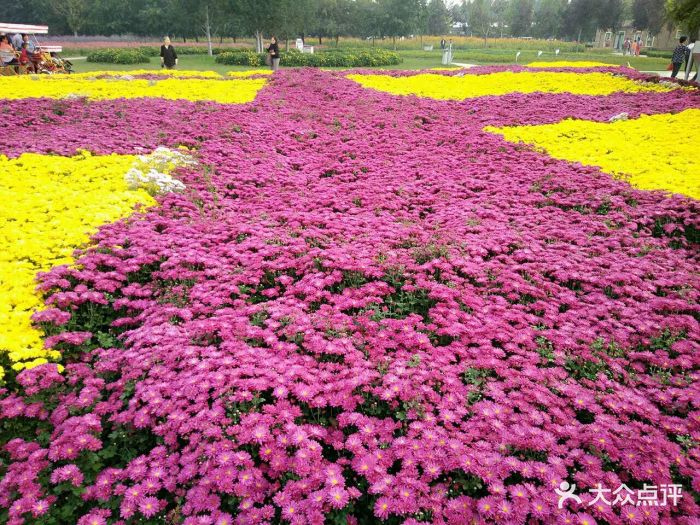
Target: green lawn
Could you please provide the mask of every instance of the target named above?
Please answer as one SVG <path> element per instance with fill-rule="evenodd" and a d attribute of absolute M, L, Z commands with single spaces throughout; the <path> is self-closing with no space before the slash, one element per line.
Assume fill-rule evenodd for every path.
<path fill-rule="evenodd" d="M 208 71 L 215 71 L 224 74 L 229 71 L 240 70 L 261 69 L 241 66 L 233 66 L 217 64 L 214 60 L 214 58 L 207 55 L 184 55 L 179 58 L 178 69 L 185 70 Z M 115 70 L 122 71 L 144 69 L 149 70 L 156 70 L 160 69 L 160 59 L 154 56 L 149 63 L 143 64 L 114 64 L 94 63 L 88 62 L 84 59 L 80 60 L 73 60 L 73 67 L 76 72 L 83 72 L 111 70 Z M 66 57 L 71 56 L 64 53 Z"/>
<path fill-rule="evenodd" d="M 524 64 L 534 61 L 552 61 L 556 60 L 577 61 L 593 61 L 619 65 L 630 65 L 636 69 L 644 71 L 664 71 L 669 59 L 621 56 L 596 52 L 561 54 L 557 57 L 552 53 L 543 54 L 539 59 L 536 51 L 522 51 L 517 63 Z M 455 62 L 475 64 L 516 64 L 515 50 L 489 49 L 470 49 L 466 50 L 455 50 L 453 58 Z M 439 49 L 431 52 L 414 50 L 398 51 L 405 61 L 400 65 L 384 67 L 384 69 L 405 69 L 410 70 L 427 69 L 441 66 L 441 52 Z M 247 67 L 222 65 L 215 63 L 214 58 L 206 55 L 185 55 L 180 57 L 178 68 L 184 70 L 208 70 L 224 73 L 234 70 L 260 69 Z M 85 60 L 74 60 L 74 71 L 79 72 L 110 70 L 160 69 L 160 61 L 156 56 L 147 64 L 137 64 L 129 65 L 90 63 Z"/>

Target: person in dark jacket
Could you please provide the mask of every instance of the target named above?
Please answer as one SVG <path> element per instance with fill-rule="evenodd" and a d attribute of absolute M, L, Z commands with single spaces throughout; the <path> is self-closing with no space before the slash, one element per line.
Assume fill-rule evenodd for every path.
<path fill-rule="evenodd" d="M 161 63 L 161 67 L 164 67 L 168 69 L 173 69 L 178 63 L 178 58 L 175 50 L 170 41 L 169 37 L 165 37 L 163 40 L 163 44 L 160 51 Z"/>
<path fill-rule="evenodd" d="M 279 67 L 280 57 L 278 42 L 275 36 L 271 36 L 270 44 L 267 50 L 271 60 L 271 66 L 273 71 L 277 71 Z"/>
<path fill-rule="evenodd" d="M 680 70 L 681 66 L 688 58 L 690 54 L 690 49 L 684 44 L 687 40 L 687 36 L 681 36 L 679 40 L 679 44 L 674 50 L 672 57 L 672 71 L 671 78 L 675 78 Z"/>

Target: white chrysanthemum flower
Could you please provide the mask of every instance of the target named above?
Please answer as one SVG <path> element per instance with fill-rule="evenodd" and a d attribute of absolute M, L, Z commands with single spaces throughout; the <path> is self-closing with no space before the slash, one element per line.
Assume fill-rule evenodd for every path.
<path fill-rule="evenodd" d="M 155 151 L 147 155 L 139 155 L 131 168 L 125 175 L 125 179 L 130 189 L 144 189 L 153 195 L 183 191 L 186 187 L 182 182 L 174 178 L 169 174 L 175 169 L 181 167 L 188 167 L 196 165 L 196 161 L 188 154 L 162 147 L 158 147 Z"/>
<path fill-rule="evenodd" d="M 627 112 L 623 112 L 610 117 L 609 122 L 623 121 L 624 120 L 625 121 L 629 119 L 629 115 Z"/>

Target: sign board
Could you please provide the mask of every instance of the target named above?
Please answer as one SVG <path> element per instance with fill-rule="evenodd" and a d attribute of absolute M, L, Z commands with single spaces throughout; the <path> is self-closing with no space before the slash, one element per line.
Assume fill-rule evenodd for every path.
<path fill-rule="evenodd" d="M 297 39 L 296 40 L 296 46 L 297 50 L 302 51 L 303 51 L 304 45 L 303 39 L 299 38 Z"/>

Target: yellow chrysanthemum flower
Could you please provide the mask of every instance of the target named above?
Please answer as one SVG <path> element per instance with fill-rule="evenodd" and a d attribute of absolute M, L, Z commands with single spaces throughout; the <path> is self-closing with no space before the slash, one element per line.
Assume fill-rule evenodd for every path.
<path fill-rule="evenodd" d="M 695 152 L 689 151 L 688 142 L 682 138 L 700 136 L 700 109 L 689 109 L 677 114 L 644 115 L 637 119 L 608 122 L 598 122 L 568 119 L 555 124 L 493 128 L 485 128 L 491 132 L 500 134 L 510 142 L 523 142 L 535 145 L 553 157 L 598 167 L 603 171 L 617 177 L 627 179 L 632 186 L 647 190 L 663 190 L 700 199 L 700 160 Z"/>
<path fill-rule="evenodd" d="M 57 99 L 72 96 L 83 96 L 93 100 L 125 98 L 160 98 L 172 100 L 183 99 L 194 101 L 211 101 L 227 104 L 237 104 L 250 102 L 255 99 L 257 92 L 266 84 L 266 79 L 236 79 L 232 80 L 216 79 L 190 78 L 184 82 L 177 78 L 164 78 L 160 80 L 111 78 L 95 79 L 93 72 L 91 77 L 64 75 L 38 75 L 0 76 L 0 90 L 5 98 L 15 99 L 44 97 Z"/>
<path fill-rule="evenodd" d="M 99 226 L 130 215 L 137 204 L 152 205 L 156 201 L 143 190 L 129 191 L 124 176 L 138 157 L 128 155 L 93 156 L 87 153 L 73 157 L 52 156 L 28 153 L 13 160 L 0 155 L 0 200 L 13 205 L 0 207 L 0 244 L 4 247 L 0 255 L 0 352 L 6 353 L 17 371 L 60 358 L 59 352 L 44 349 L 41 333 L 32 327 L 31 315 L 42 306 L 42 298 L 35 292 L 37 272 L 48 271 L 54 266 L 72 263 L 75 248 L 84 245 Z M 5 372 L 0 369 L 0 379 Z"/>
<path fill-rule="evenodd" d="M 621 67 L 618 65 L 592 61 L 535 61 L 526 65 L 526 67 L 539 68 L 583 68 L 606 67 Z"/>
<path fill-rule="evenodd" d="M 491 95 L 503 95 L 516 92 L 523 93 L 543 92 L 548 93 L 571 93 L 581 95 L 607 95 L 617 92 L 644 92 L 648 91 L 665 92 L 674 88 L 657 84 L 637 82 L 625 77 L 604 73 L 544 72 L 513 72 L 507 71 L 482 75 L 467 74 L 462 76 L 449 76 L 433 74 L 423 74 L 401 77 L 394 77 L 387 75 L 348 75 L 348 77 L 366 87 L 398 95 L 415 95 L 437 99 L 460 100 Z"/>
<path fill-rule="evenodd" d="M 206 78 L 221 79 L 222 77 L 219 73 L 212 71 L 182 70 L 159 69 L 141 70 L 130 70 L 120 71 L 110 70 L 75 73 L 68 75 L 53 75 L 57 77 L 78 78 L 93 78 L 102 76 L 121 77 L 126 76 L 155 75 L 176 78 L 204 77 Z"/>
<path fill-rule="evenodd" d="M 269 69 L 254 69 L 256 70 L 238 71 L 230 71 L 226 74 L 231 77 L 242 78 L 259 75 L 270 75 L 274 72 Z"/>

